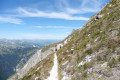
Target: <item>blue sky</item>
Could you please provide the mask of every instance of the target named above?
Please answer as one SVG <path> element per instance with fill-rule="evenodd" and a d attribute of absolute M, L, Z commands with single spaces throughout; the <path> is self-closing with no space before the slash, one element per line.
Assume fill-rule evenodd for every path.
<path fill-rule="evenodd" d="M 76 29 L 80 28 L 87 22 L 90 17 L 100 11 L 104 5 L 112 0 L 0 0 L 0 38 L 15 39 L 54 39 L 61 40 L 68 36 L 72 31 L 72 29 Z"/>

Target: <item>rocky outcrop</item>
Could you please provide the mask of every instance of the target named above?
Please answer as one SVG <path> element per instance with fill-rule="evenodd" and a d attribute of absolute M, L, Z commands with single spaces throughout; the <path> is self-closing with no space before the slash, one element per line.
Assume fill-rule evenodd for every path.
<path fill-rule="evenodd" d="M 41 52 L 41 50 L 38 50 L 27 62 L 23 67 L 24 68 L 19 69 L 15 74 L 8 79 L 9 80 L 14 80 L 22 78 L 27 72 L 28 70 L 29 72 L 30 68 L 34 67 L 37 63 L 45 58 L 50 54 L 54 52 L 54 47 L 50 48 L 46 51 L 45 52 Z"/>

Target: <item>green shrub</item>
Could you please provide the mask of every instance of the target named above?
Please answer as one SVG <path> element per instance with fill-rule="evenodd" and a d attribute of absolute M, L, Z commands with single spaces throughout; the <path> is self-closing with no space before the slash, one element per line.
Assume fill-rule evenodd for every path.
<path fill-rule="evenodd" d="M 83 67 L 85 71 L 88 67 L 87 64 L 84 64 Z"/>
<path fill-rule="evenodd" d="M 84 78 L 87 78 L 87 72 L 83 72 L 82 75 Z"/>
<path fill-rule="evenodd" d="M 112 48 L 114 53 L 115 49 L 118 45 L 118 41 L 117 41 L 113 39 L 109 39 L 108 38 L 107 43 L 108 48 Z"/>
<path fill-rule="evenodd" d="M 108 62 L 108 66 L 113 67 L 117 64 L 117 61 L 113 58 Z"/>
<path fill-rule="evenodd" d="M 87 49 L 84 53 L 84 54 L 89 55 L 93 53 L 93 50 L 91 48 Z"/>
<path fill-rule="evenodd" d="M 80 42 L 79 46 L 77 46 L 76 50 L 83 49 L 85 49 L 88 42 L 88 40 L 82 40 L 84 41 Z"/>
<path fill-rule="evenodd" d="M 101 56 L 97 56 L 97 61 L 101 61 L 102 59 L 102 57 Z"/>
<path fill-rule="evenodd" d="M 119 62 L 120 62 L 120 56 L 118 56 L 116 60 Z"/>
<path fill-rule="evenodd" d="M 94 33 L 90 36 L 93 38 L 96 38 L 100 33 L 100 31 L 98 31 Z"/>

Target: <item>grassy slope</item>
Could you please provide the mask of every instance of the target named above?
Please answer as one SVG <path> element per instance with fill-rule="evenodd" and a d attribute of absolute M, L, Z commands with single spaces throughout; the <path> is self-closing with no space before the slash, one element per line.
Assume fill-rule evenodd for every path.
<path fill-rule="evenodd" d="M 52 68 L 53 64 L 53 54 L 50 54 L 49 56 L 41 61 L 34 67 L 29 70 L 25 76 L 21 79 L 19 80 L 34 80 L 37 76 L 38 78 L 38 80 L 43 80 L 47 78 L 50 74 L 49 73 Z"/>
<path fill-rule="evenodd" d="M 53 64 L 53 54 L 51 53 L 52 54 L 47 57 L 47 58 L 44 59 L 41 61 L 35 66 L 28 71 L 27 74 L 21 80 L 32 80 L 35 79 L 36 77 L 38 77 L 43 80 L 44 78 L 47 78 L 49 76 L 49 72 L 51 69 Z M 44 52 L 51 48 L 51 47 L 55 47 L 58 43 L 50 44 L 50 45 L 48 45 L 42 48 L 42 52 Z M 15 75 L 16 73 L 10 77 L 8 77 L 10 78 Z M 39 70 L 36 69 L 39 68 Z M 17 79 L 17 76 L 16 79 Z M 22 67 L 21 68 L 22 69 Z M 41 65 L 41 66 L 40 66 Z M 40 67 L 40 68 L 39 67 Z M 36 70 L 37 70 L 37 71 Z"/>
<path fill-rule="evenodd" d="M 61 72 L 65 71 L 68 75 L 72 75 L 71 78 L 73 80 L 80 80 L 91 79 L 90 75 L 92 75 L 94 78 L 96 80 L 101 79 L 99 80 L 107 79 L 114 79 L 115 75 L 114 77 L 112 71 L 108 71 L 114 69 L 118 70 L 118 69 L 117 65 L 120 64 L 120 51 L 119 53 L 120 45 L 120 0 L 113 0 L 108 4 L 107 4 L 105 8 L 104 8 L 96 15 L 92 17 L 90 21 L 84 26 L 82 30 L 78 30 L 74 31 L 71 35 L 72 37 L 70 41 L 70 42 L 61 49 L 57 54 L 58 54 L 59 70 L 60 75 L 59 73 L 60 80 L 62 79 L 63 75 L 63 73 Z M 85 63 L 85 65 L 78 67 L 78 64 L 88 55 L 95 55 L 95 53 L 100 53 L 94 57 L 91 62 L 89 62 Z M 105 62 L 108 62 L 108 67 L 104 69 L 100 68 L 97 68 L 97 66 L 99 66 Z M 103 17 L 97 20 L 95 20 L 95 19 L 97 15 L 105 15 Z M 89 75 L 87 70 L 90 69 L 91 67 L 93 70 Z M 96 70 L 101 71 L 100 73 L 97 73 Z M 103 75 L 103 76 L 99 78 L 97 77 L 101 75 Z M 69 62 L 64 65 L 62 64 L 66 62 Z M 118 57 L 113 57 L 111 56 L 115 55 Z M 107 74 L 107 72 L 111 73 L 111 74 Z M 110 78 L 110 76 L 112 76 L 114 78 Z M 110 5 L 111 3 L 112 7 L 110 7 Z M 75 49 L 73 50 L 70 49 Z M 120 78 L 119 76 L 118 78 Z"/>

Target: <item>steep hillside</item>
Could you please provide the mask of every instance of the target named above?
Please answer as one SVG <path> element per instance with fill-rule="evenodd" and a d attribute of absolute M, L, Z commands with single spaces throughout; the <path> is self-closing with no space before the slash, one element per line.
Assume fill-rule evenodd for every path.
<path fill-rule="evenodd" d="M 11 76 L 8 80 L 17 80 L 22 78 L 25 74 L 30 74 L 26 77 L 28 78 L 23 78 L 24 80 L 28 79 L 29 80 L 29 78 L 33 77 L 31 75 L 35 76 L 33 75 L 34 71 L 34 68 L 37 68 L 36 71 L 35 71 L 37 76 L 38 72 L 36 72 L 38 69 L 43 68 L 42 70 L 43 72 L 45 67 L 47 69 L 46 70 L 48 69 L 46 67 L 47 67 L 53 64 L 51 62 L 52 62 L 53 56 L 51 56 L 52 58 L 45 59 L 47 56 L 54 52 L 54 46 L 57 44 L 51 44 L 53 45 L 49 45 L 40 50 L 36 51 L 38 52 L 36 53 L 32 56 L 30 58 L 23 67 L 18 70 L 15 74 Z M 46 66 L 43 66 L 44 64 L 48 66 L 44 67 Z M 48 64 L 46 64 L 47 61 Z M 50 65 L 48 65 L 49 63 Z M 36 65 L 40 65 L 38 66 Z M 50 64 L 49 62 L 50 61 Z M 41 65 L 41 68 L 40 66 Z"/>
<path fill-rule="evenodd" d="M 53 62 L 53 57 L 54 59 L 53 55 L 55 52 L 55 47 L 57 47 L 57 49 L 60 49 L 60 45 L 62 48 L 63 44 L 62 45 L 60 41 L 59 43 L 56 43 L 48 45 L 43 48 L 36 53 L 32 56 L 31 57 L 23 67 L 18 70 L 15 74 L 8 78 L 8 80 L 27 80 L 40 79 L 44 80 L 44 79 L 48 78 L 49 75 L 50 77 L 50 72 L 52 68 L 54 63 Z M 65 43 L 66 45 L 66 40 Z"/>
<path fill-rule="evenodd" d="M 91 17 L 91 19 L 86 23 L 82 29 L 78 30 L 76 30 L 70 35 L 71 37 L 70 41 L 60 50 L 57 52 L 59 65 L 59 79 L 62 80 L 119 80 L 120 78 L 120 0 L 113 0 L 108 4 L 97 14 Z"/>
<path fill-rule="evenodd" d="M 53 60 L 53 55 L 52 53 L 57 53 L 58 61 L 58 72 L 59 80 L 120 80 L 120 0 L 113 0 L 108 4 L 97 14 L 91 17 L 89 21 L 83 26 L 83 28 L 75 30 L 64 40 L 58 43 L 47 46 L 41 50 L 44 52 L 52 47 L 53 47 L 54 50 L 57 45 L 58 49 L 61 44 L 62 48 L 56 52 L 54 52 L 54 51 L 47 56 L 47 57 L 41 60 L 40 61 L 37 65 L 33 66 L 30 70 L 26 72 L 26 74 L 21 77 L 20 80 L 45 80 L 50 76 L 50 72 L 52 68 L 54 63 Z"/>

